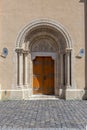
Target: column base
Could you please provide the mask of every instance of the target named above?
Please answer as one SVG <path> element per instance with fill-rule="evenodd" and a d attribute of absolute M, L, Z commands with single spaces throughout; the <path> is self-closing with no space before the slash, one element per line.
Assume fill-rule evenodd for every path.
<path fill-rule="evenodd" d="M 30 85 L 26 84 L 24 86 L 24 90 L 26 88 L 27 89 L 30 87 L 28 86 Z"/>
<path fill-rule="evenodd" d="M 18 84 L 17 88 L 23 88 L 23 84 L 19 85 Z"/>
<path fill-rule="evenodd" d="M 66 89 L 66 100 L 78 100 L 87 99 L 87 90 L 81 89 Z"/>
<path fill-rule="evenodd" d="M 65 89 L 59 89 L 59 98 L 69 100 L 87 100 L 87 90 L 81 89 L 72 89 L 69 88 Z"/>
<path fill-rule="evenodd" d="M 71 88 L 71 86 L 70 85 L 66 85 L 66 89 Z"/>

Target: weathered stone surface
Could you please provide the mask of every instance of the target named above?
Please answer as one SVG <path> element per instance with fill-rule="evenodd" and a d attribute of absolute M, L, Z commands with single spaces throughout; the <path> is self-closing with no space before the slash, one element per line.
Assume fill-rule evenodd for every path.
<path fill-rule="evenodd" d="M 29 128 L 38 128 L 36 129 L 42 128 L 46 129 L 50 128 L 50 130 L 54 130 L 58 129 L 63 130 L 81 130 L 79 129 L 85 130 L 87 123 L 87 102 L 85 101 L 73 101 L 55 100 L 32 100 L 28 101 L 6 101 L 0 102 L 0 128 L 2 128 L 2 130 L 13 129 L 19 128 L 19 130 L 24 129 L 22 130 L 26 130 Z"/>

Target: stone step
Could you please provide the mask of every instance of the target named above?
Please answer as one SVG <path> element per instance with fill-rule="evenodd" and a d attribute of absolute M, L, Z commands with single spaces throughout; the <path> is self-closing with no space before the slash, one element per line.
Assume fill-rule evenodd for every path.
<path fill-rule="evenodd" d="M 33 95 L 28 99 L 33 100 L 46 100 L 44 99 L 49 100 L 56 100 L 54 99 L 59 100 L 57 96 L 56 98 L 54 95 Z"/>

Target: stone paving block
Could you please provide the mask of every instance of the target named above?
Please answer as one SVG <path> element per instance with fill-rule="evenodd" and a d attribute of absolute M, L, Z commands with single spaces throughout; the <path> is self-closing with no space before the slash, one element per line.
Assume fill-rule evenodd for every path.
<path fill-rule="evenodd" d="M 0 124 L 1 128 L 5 129 L 5 127 L 10 127 L 23 129 L 30 128 L 38 128 L 38 130 L 39 130 L 40 127 L 45 129 L 46 130 L 46 128 L 59 129 L 59 128 L 64 130 L 65 128 L 70 130 L 71 129 L 86 129 L 87 121 L 87 101 L 74 101 L 56 100 L 34 100 L 36 101 L 29 100 L 31 101 L 10 101 L 0 102 Z"/>

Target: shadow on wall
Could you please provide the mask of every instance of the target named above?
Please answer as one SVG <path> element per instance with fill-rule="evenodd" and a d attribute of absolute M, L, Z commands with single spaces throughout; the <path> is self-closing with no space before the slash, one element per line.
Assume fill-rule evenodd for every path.
<path fill-rule="evenodd" d="M 78 2 L 85 2 L 87 0 L 81 0 Z"/>

